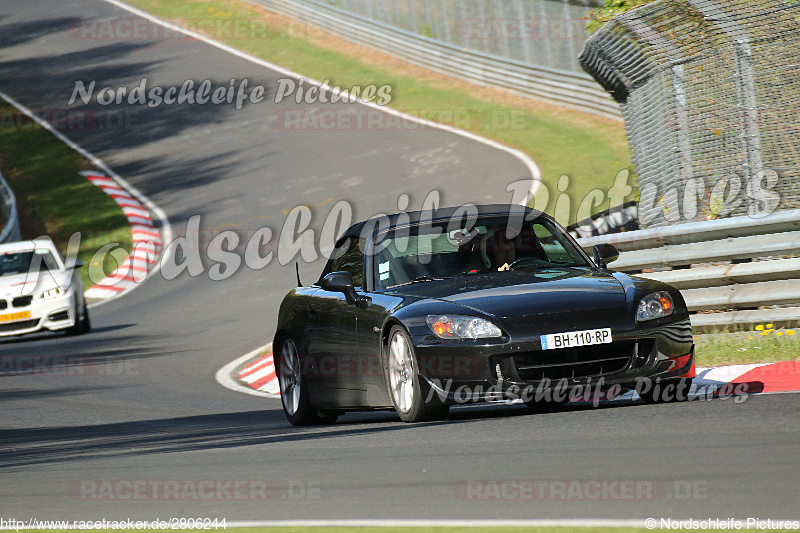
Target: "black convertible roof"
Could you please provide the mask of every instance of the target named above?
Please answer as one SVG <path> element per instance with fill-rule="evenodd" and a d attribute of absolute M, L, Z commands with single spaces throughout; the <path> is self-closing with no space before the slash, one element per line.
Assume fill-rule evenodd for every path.
<path fill-rule="evenodd" d="M 475 207 L 479 216 L 524 216 L 528 221 L 540 217 L 551 218 L 540 211 L 525 206 L 513 204 L 474 205 L 468 204 L 464 206 L 438 208 L 440 209 L 397 213 L 389 215 L 377 215 L 367 220 L 354 224 L 344 232 L 340 238 L 361 236 L 365 225 L 369 222 L 384 217 L 388 218 L 389 224 L 388 229 L 407 224 L 417 224 L 421 222 L 439 222 L 449 219 L 458 213 L 462 217 L 466 215 L 465 207 Z M 370 234 L 374 234 L 383 229 L 382 225 L 376 224 Z M 399 220 L 402 214 L 404 219 Z"/>

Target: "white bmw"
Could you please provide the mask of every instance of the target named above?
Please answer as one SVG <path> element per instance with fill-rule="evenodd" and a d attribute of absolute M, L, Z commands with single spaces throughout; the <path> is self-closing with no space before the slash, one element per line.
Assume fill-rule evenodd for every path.
<path fill-rule="evenodd" d="M 65 263 L 50 237 L 41 237 L 34 240 L 0 244 L 0 337 L 33 333 L 44 329 L 52 331 L 66 331 L 68 335 L 88 332 L 91 327 L 89 315 L 83 293 L 83 283 L 76 270 L 84 265 L 77 259 Z"/>

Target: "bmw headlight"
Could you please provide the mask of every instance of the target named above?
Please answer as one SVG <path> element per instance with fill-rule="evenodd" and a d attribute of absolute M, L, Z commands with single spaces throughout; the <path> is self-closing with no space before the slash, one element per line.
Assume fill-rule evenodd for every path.
<path fill-rule="evenodd" d="M 67 292 L 63 288 L 59 287 L 42 292 L 42 299 L 54 299 L 64 295 Z"/>
<path fill-rule="evenodd" d="M 471 339 L 501 337 L 502 333 L 499 327 L 488 321 L 483 319 L 469 316 L 449 315 L 430 315 L 426 317 L 426 322 L 435 335 L 444 339 Z"/>
<path fill-rule="evenodd" d="M 653 293 L 648 295 L 641 300 L 638 307 L 636 318 L 638 322 L 646 321 L 671 315 L 674 310 L 674 303 L 669 293 L 663 291 Z"/>

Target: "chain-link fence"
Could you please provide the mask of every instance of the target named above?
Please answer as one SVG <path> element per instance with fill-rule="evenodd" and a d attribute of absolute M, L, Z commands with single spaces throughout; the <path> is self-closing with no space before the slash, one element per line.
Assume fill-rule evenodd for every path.
<path fill-rule="evenodd" d="M 364 17 L 438 40 L 449 44 L 530 64 L 573 73 L 584 73 L 576 59 L 587 37 L 584 17 L 591 8 L 601 4 L 599 0 L 326 0 L 329 4 Z"/>
<path fill-rule="evenodd" d="M 658 0 L 613 19 L 588 40 L 579 58 L 582 64 L 621 104 L 638 174 L 641 197 L 639 215 L 643 227 L 655 227 L 681 222 L 741 215 L 761 216 L 776 209 L 800 208 L 800 0 Z"/>

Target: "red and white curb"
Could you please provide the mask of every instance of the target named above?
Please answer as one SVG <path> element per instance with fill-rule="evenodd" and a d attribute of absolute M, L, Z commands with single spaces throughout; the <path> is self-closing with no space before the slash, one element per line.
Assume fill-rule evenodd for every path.
<path fill-rule="evenodd" d="M 272 358 L 272 343 L 260 347 L 232 361 L 220 369 L 216 374 L 215 378 L 218 383 L 224 387 L 234 391 L 256 396 L 278 398 L 279 392 L 277 378 L 274 373 L 274 364 Z M 239 379 L 239 374 L 248 373 L 245 377 L 251 379 L 250 383 Z M 257 387 L 251 386 L 257 383 Z M 257 382 L 264 380 L 261 384 Z"/>
<path fill-rule="evenodd" d="M 118 182 L 101 173 L 93 171 L 80 172 L 91 182 L 99 187 L 120 206 L 130 225 L 132 234 L 132 252 L 118 267 L 113 274 L 103 279 L 85 291 L 85 297 L 99 300 L 115 297 L 131 289 L 137 284 L 142 282 L 158 264 L 158 259 L 163 246 L 162 236 L 149 211 L 136 197 Z"/>
<path fill-rule="evenodd" d="M 133 216 L 136 226 L 141 225 L 136 214 L 144 210 L 150 220 L 150 226 L 154 227 L 151 215 L 158 219 L 159 250 L 164 242 L 169 242 L 172 238 L 171 226 L 165 213 L 151 201 L 117 174 L 101 160 L 71 140 L 45 120 L 4 92 L 0 91 L 0 98 L 15 107 L 41 127 L 52 134 L 70 148 L 78 153 L 105 174 L 96 171 L 81 173 L 85 175 L 106 179 L 109 187 L 115 186 L 120 199 L 119 204 L 123 205 L 125 194 L 137 202 L 135 206 L 132 201 L 128 206 L 130 209 L 129 222 Z M 111 299 L 122 295 L 137 287 L 139 283 L 134 283 L 121 290 L 110 289 L 111 284 L 106 284 L 86 295 L 95 301 L 89 307 L 100 305 Z M 146 271 L 139 271 L 137 279 L 142 280 L 160 270 L 160 263 L 157 263 Z M 145 237 L 148 233 L 138 234 L 140 228 L 135 228 L 132 222 L 133 238 L 135 243 L 137 237 Z M 133 266 L 139 261 L 132 261 L 129 265 Z M 127 272 L 137 272 L 129 268 Z M 141 228 L 146 233 L 149 229 Z M 97 286 L 89 288 L 90 292 Z"/>
<path fill-rule="evenodd" d="M 237 373 L 237 379 L 250 388 L 269 394 L 279 395 L 279 386 L 272 353 L 268 353 L 246 366 Z"/>
<path fill-rule="evenodd" d="M 731 395 L 735 389 L 748 394 L 800 392 L 800 360 L 774 363 L 724 366 L 709 368 L 698 367 L 688 395 L 689 399 L 714 397 L 722 393 Z M 279 397 L 279 388 L 270 344 L 241 357 L 221 369 L 217 375 L 217 381 L 227 387 L 237 391 L 260 396 Z M 634 391 L 621 395 L 617 400 L 628 401 L 638 398 Z"/>
<path fill-rule="evenodd" d="M 727 384 L 740 385 L 747 385 L 747 393 L 775 393 L 800 391 L 800 360 L 775 363 L 724 366 L 713 368 L 696 368 L 697 374 L 693 381 L 693 387 L 706 387 L 718 391 Z"/>

